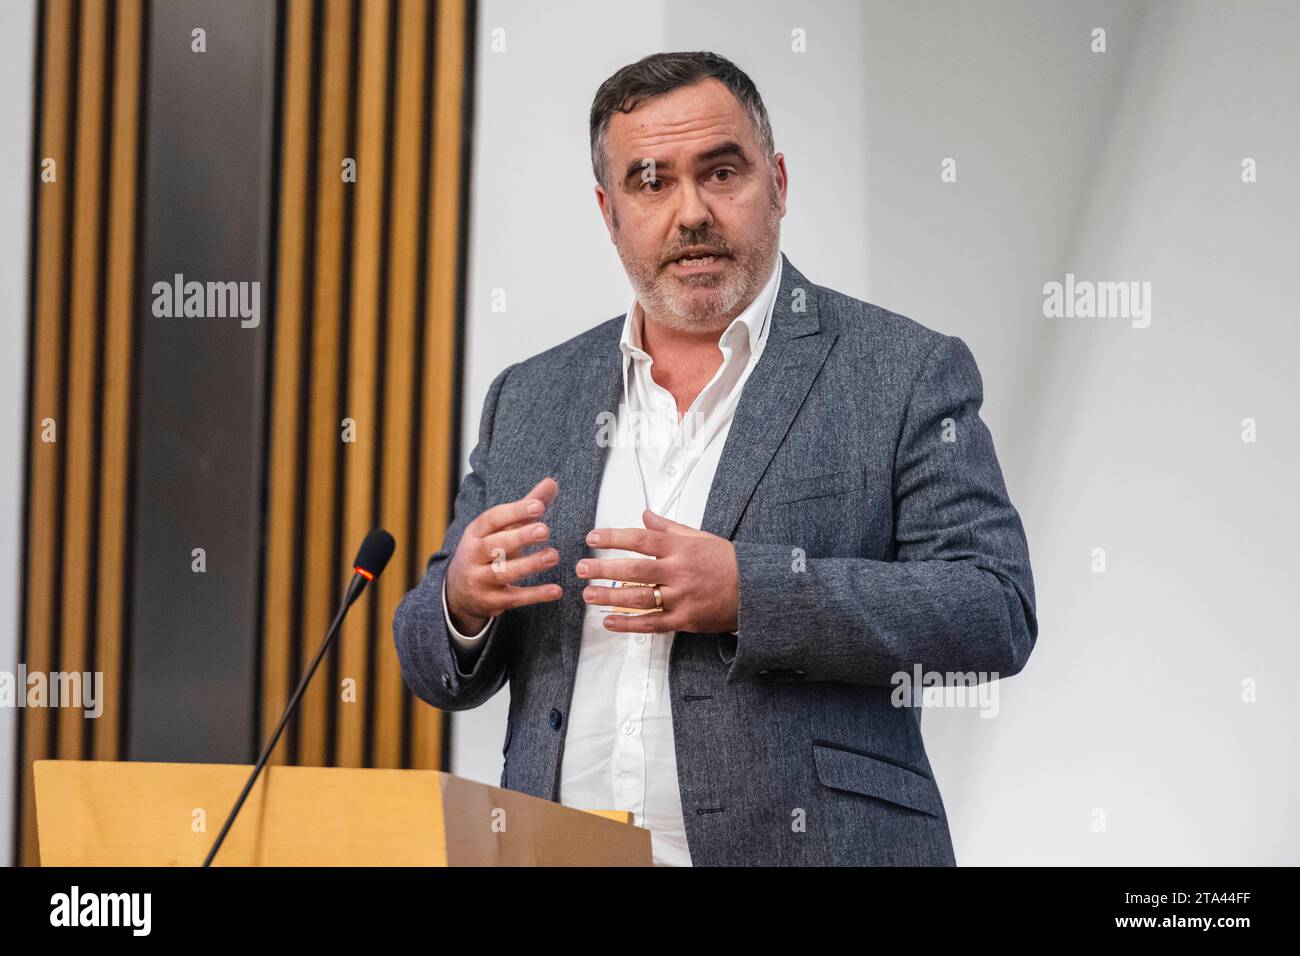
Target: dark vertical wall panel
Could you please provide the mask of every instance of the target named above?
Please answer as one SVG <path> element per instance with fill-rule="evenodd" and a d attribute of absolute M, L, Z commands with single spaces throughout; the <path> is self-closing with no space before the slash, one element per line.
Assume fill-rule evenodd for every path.
<path fill-rule="evenodd" d="M 254 749 L 263 460 L 264 378 L 270 324 L 270 251 L 276 63 L 276 4 L 258 0 L 169 0 L 151 3 L 147 88 L 147 152 L 142 187 L 145 221 L 139 309 L 141 328 L 136 435 L 132 666 L 128 738 L 130 758 L 246 762 Z M 260 283 L 260 326 L 246 329 L 236 317 L 155 317 L 153 284 L 172 281 L 177 273 L 187 281 Z M 192 551 L 200 547 L 206 554 L 206 572 L 192 571 Z M 193 50 L 195 29 L 205 30 L 206 53 Z"/>

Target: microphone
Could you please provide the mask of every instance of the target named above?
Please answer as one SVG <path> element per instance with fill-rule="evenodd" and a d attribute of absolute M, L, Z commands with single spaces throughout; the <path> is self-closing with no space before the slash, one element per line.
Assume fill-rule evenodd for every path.
<path fill-rule="evenodd" d="M 358 598 L 368 583 L 376 579 L 383 571 L 390 559 L 395 548 L 395 541 L 392 535 L 383 529 L 376 529 L 371 531 L 363 541 L 353 562 L 354 576 L 345 594 L 343 612 Z"/>
<path fill-rule="evenodd" d="M 389 561 L 395 548 L 395 539 L 384 529 L 375 529 L 370 532 L 362 543 L 353 562 L 354 574 L 346 590 L 340 607 L 320 647 L 300 681 L 271 737 L 264 747 L 249 778 L 202 865 L 205 869 L 210 866 L 293 713 L 314 673 L 333 642 L 348 610 L 359 597 L 369 583 L 380 575 Z"/>

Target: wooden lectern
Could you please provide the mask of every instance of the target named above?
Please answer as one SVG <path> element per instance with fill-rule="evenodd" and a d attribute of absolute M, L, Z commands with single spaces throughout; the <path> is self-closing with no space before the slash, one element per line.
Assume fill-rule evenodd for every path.
<path fill-rule="evenodd" d="M 437 771 L 269 766 L 263 771 L 213 864 L 224 866 L 651 866 L 650 831 L 631 825 L 629 813 L 613 811 L 584 812 L 521 793 L 489 786 Z M 196 866 L 201 864 L 252 768 L 239 765 L 43 760 L 34 763 L 39 851 L 42 866 Z"/>

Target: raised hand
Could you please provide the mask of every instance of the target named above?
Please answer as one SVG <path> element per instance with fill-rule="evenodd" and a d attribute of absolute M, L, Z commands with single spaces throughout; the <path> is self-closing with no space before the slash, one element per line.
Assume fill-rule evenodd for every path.
<path fill-rule="evenodd" d="M 554 566 L 559 562 L 558 550 L 549 547 L 524 555 L 524 548 L 549 540 L 550 528 L 540 519 L 556 498 L 558 486 L 552 477 L 542 479 L 524 498 L 486 509 L 467 525 L 449 565 L 446 578 L 447 607 L 453 623 L 462 633 L 476 634 L 494 617 L 511 608 L 557 600 L 562 596 L 562 589 L 557 583 L 520 587 L 513 583 Z"/>
<path fill-rule="evenodd" d="M 643 513 L 644 528 L 594 529 L 585 539 L 591 547 L 632 551 L 647 557 L 635 558 L 584 558 L 575 566 L 578 576 L 587 580 L 606 579 L 657 585 L 662 599 L 662 611 L 657 611 L 653 587 L 617 588 L 588 585 L 582 595 L 588 604 L 642 609 L 653 613 L 633 614 L 611 613 L 604 618 L 604 626 L 611 631 L 634 633 L 684 632 L 723 633 L 738 629 L 739 571 L 733 543 L 728 540 L 667 519 L 648 510 Z"/>

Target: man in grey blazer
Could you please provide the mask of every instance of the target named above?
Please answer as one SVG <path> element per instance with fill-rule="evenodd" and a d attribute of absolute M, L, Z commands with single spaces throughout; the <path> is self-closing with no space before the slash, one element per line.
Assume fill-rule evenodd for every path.
<path fill-rule="evenodd" d="M 653 832 L 656 862 L 702 865 L 953 865 L 955 860 L 946 814 L 923 743 L 914 694 L 897 692 L 919 672 L 959 683 L 1008 677 L 1022 670 L 1038 635 L 1027 543 L 982 420 L 982 378 L 964 342 L 809 281 L 778 248 L 788 177 L 759 94 L 745 73 L 714 53 L 647 56 L 603 83 L 591 108 L 591 142 L 598 205 L 637 295 L 627 313 L 501 372 L 488 390 L 475 446 L 444 541 L 395 613 L 394 633 L 405 682 L 422 700 L 448 711 L 474 708 L 511 683 L 501 786 L 573 805 L 632 810 Z M 671 448 L 625 426 L 640 415 L 689 435 Z"/>

